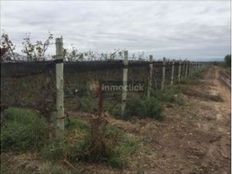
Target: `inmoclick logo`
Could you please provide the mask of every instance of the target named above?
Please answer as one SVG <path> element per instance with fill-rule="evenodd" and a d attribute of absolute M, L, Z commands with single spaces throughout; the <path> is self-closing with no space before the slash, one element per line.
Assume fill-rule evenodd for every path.
<path fill-rule="evenodd" d="M 120 82 L 116 81 L 104 81 L 101 86 L 101 90 L 107 92 L 119 92 L 123 90 L 123 85 L 121 81 Z M 128 81 L 126 86 L 126 90 L 129 92 L 143 92 L 144 90 L 144 83 L 142 82 L 134 82 L 134 81 L 132 82 Z"/>

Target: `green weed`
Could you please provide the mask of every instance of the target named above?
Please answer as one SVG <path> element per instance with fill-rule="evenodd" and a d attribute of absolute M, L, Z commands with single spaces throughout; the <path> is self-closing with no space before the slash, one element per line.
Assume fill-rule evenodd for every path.
<path fill-rule="evenodd" d="M 38 114 L 31 110 L 25 109 L 13 108 L 9 108 L 9 109 L 5 111 L 5 117 L 4 124 L 1 128 L 1 151 L 14 150 L 18 151 L 19 150 L 36 150 L 40 148 L 47 140 L 47 125 L 45 119 L 39 116 Z"/>

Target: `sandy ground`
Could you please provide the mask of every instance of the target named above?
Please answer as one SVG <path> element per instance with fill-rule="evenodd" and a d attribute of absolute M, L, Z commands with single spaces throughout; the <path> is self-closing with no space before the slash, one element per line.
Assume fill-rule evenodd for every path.
<path fill-rule="evenodd" d="M 158 122 L 151 119 L 136 120 L 130 121 L 124 121 L 108 117 L 109 123 L 116 126 L 140 140 L 139 148 L 136 153 L 129 158 L 128 166 L 124 170 L 114 169 L 102 164 L 78 164 L 78 168 L 81 169 L 81 173 L 91 173 L 101 174 L 120 173 L 125 174 L 129 173 L 136 174 L 230 174 L 230 99 L 230 90 L 220 82 L 218 78 L 219 74 L 219 69 L 216 67 L 212 67 L 205 73 L 204 77 L 199 84 L 193 85 L 190 88 L 201 93 L 214 96 L 220 96 L 224 101 L 216 101 L 196 95 L 184 95 L 185 105 L 169 104 L 165 107 L 164 112 L 166 117 L 164 121 Z M 17 159 L 15 156 L 13 163 L 17 163 Z"/>

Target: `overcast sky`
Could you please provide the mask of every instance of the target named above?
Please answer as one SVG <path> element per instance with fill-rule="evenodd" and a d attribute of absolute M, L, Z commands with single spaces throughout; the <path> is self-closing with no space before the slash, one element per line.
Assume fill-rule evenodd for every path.
<path fill-rule="evenodd" d="M 111 51 L 115 49 L 127 49 L 131 52 L 138 52 L 143 51 L 148 54 L 152 53 L 157 58 L 165 57 L 172 58 L 188 58 L 197 59 L 221 58 L 230 52 L 230 1 L 144 1 L 85 1 L 35 1 L 31 2 L 27 1 L 1 1 L 1 31 L 7 32 L 16 46 L 18 53 L 22 49 L 21 43 L 26 33 L 31 33 L 32 40 L 44 40 L 50 31 L 56 37 L 63 35 L 65 47 L 70 47 L 72 44 L 79 49 L 84 50 Z M 51 48 L 50 52 L 54 51 Z"/>

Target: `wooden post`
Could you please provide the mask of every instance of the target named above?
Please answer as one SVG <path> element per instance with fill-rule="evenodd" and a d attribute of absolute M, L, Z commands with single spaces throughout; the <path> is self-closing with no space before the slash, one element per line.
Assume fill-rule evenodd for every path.
<path fill-rule="evenodd" d="M 162 71 L 162 79 L 161 86 L 161 90 L 163 90 L 165 85 L 165 70 L 166 72 L 165 67 L 166 59 L 164 56 L 163 60 Z"/>
<path fill-rule="evenodd" d="M 61 138 L 63 137 L 64 129 L 64 104 L 63 81 L 63 39 L 62 37 L 60 38 L 56 38 L 56 113 L 56 134 L 57 138 Z"/>
<path fill-rule="evenodd" d="M 178 81 L 180 84 L 181 78 L 181 60 L 179 60 L 178 73 Z"/>
<path fill-rule="evenodd" d="M 126 105 L 127 93 L 127 88 L 128 72 L 128 51 L 126 51 L 128 50 L 124 51 L 124 54 L 123 67 L 124 65 L 123 70 L 123 79 L 122 94 L 122 99 L 121 112 L 121 116 L 124 117 Z"/>
<path fill-rule="evenodd" d="M 171 77 L 171 85 L 173 85 L 174 77 L 174 68 L 175 60 L 173 58 L 172 64 Z"/>
<path fill-rule="evenodd" d="M 150 98 L 150 95 L 152 87 L 153 72 L 153 57 L 151 54 L 149 57 L 150 62 L 149 65 L 149 75 L 148 84 L 147 97 Z"/>

